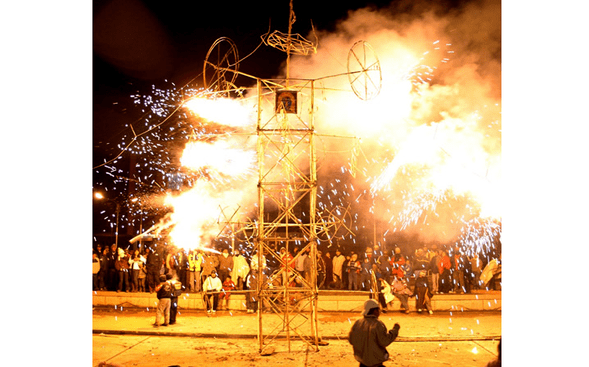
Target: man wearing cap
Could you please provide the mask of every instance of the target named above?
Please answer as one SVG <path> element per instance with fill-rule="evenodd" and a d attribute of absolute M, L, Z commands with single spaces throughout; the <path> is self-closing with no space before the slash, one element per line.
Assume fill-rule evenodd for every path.
<path fill-rule="evenodd" d="M 377 301 L 373 299 L 369 299 L 364 304 L 363 318 L 356 321 L 350 331 L 348 338 L 349 343 L 353 346 L 354 356 L 357 361 L 360 362 L 360 367 L 379 367 L 383 366 L 383 362 L 389 359 L 389 354 L 385 347 L 390 344 L 397 338 L 400 325 L 396 322 L 393 328 L 388 331 L 385 324 L 378 319 L 380 313 L 380 309 Z"/>

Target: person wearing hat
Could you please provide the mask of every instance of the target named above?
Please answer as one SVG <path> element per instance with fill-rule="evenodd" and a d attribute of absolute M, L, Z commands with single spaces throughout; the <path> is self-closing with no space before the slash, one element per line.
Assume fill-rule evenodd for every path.
<path fill-rule="evenodd" d="M 389 360 L 389 355 L 386 347 L 392 343 L 397 338 L 400 327 L 399 323 L 395 323 L 392 329 L 387 331 L 386 325 L 379 319 L 380 313 L 380 308 L 378 302 L 373 299 L 369 299 L 364 303 L 363 318 L 356 321 L 353 325 L 349 333 L 348 338 L 349 343 L 353 346 L 354 356 L 357 361 L 360 362 L 360 367 L 379 367 L 383 366 L 383 362 Z"/>

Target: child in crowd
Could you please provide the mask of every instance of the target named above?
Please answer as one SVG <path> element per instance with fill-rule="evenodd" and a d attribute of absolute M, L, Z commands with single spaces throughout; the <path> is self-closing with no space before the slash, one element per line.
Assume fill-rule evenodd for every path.
<path fill-rule="evenodd" d="M 226 300 L 226 305 L 225 309 L 229 309 L 229 303 L 231 292 L 231 291 L 236 289 L 236 285 L 235 284 L 231 278 L 231 276 L 227 276 L 225 280 L 222 285 L 222 291 L 219 295 L 219 304 L 220 308 L 222 308 L 223 300 Z"/>

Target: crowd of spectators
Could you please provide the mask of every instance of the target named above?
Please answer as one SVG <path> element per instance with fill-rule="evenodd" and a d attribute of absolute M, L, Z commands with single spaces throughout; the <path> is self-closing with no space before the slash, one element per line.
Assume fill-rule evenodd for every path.
<path fill-rule="evenodd" d="M 364 253 L 348 252 L 344 254 L 340 248 L 330 251 L 317 251 L 317 284 L 320 289 L 353 290 L 370 291 L 389 286 L 393 289 L 401 287 L 402 282 L 413 288 L 418 277 L 424 273 L 430 284 L 432 294 L 449 293 L 469 293 L 473 290 L 494 287 L 492 280 L 500 275 L 500 259 L 489 259 L 476 253 L 468 257 L 459 247 L 441 248 L 435 245 L 419 247 L 407 254 L 395 246 L 392 251 L 382 250 L 378 246 L 367 247 Z M 196 249 L 189 251 L 168 246 L 162 251 L 153 251 L 148 245 L 142 250 L 130 250 L 113 245 L 104 247 L 98 244 L 93 253 L 93 290 L 102 290 L 122 292 L 154 292 L 161 275 L 170 275 L 181 283 L 183 292 L 202 292 L 206 280 L 214 272 L 219 279 L 225 291 L 255 289 L 259 258 L 255 250 L 250 254 L 235 249 L 232 254 L 226 247 L 220 251 L 205 249 Z M 277 253 L 282 262 L 270 256 L 261 255 L 263 272 L 268 279 L 288 264 L 290 272 L 282 271 L 282 275 L 273 278 L 280 284 L 288 284 L 295 287 L 311 283 L 311 260 L 309 246 L 301 248 L 281 249 Z M 223 298 L 228 301 L 229 293 Z"/>

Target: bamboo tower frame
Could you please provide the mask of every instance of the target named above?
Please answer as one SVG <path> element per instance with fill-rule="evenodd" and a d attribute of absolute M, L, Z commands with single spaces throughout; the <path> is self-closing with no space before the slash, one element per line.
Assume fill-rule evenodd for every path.
<path fill-rule="evenodd" d="M 272 257 L 280 263 L 279 271 L 274 274 L 264 274 L 261 265 L 258 270 L 258 279 L 266 280 L 257 282 L 259 350 L 261 354 L 270 342 L 281 335 L 287 338 L 289 353 L 291 340 L 300 339 L 317 350 L 320 342 L 317 319 L 318 288 L 317 283 L 317 242 L 318 224 L 316 220 L 317 166 L 315 151 L 314 102 L 315 84 L 313 80 L 287 86 L 258 79 L 257 85 L 258 93 L 257 149 L 259 167 L 258 194 L 257 252 L 260 264 L 262 253 Z M 275 99 L 275 114 L 267 121 L 262 121 L 262 108 L 264 101 L 263 87 L 268 88 Z M 294 269 L 294 262 L 308 250 L 311 261 L 311 274 L 305 278 Z M 282 324 L 271 330 L 265 330 L 263 310 L 264 305 L 280 316 Z M 307 122 L 297 112 L 298 104 L 304 105 L 300 99 L 305 89 L 310 91 L 305 98 L 309 104 Z M 310 324 L 310 329 L 305 330 L 294 321 L 304 317 Z M 280 254 L 279 247 L 283 247 L 286 253 L 293 253 L 292 259 L 287 259 Z M 302 249 L 296 253 L 292 252 L 296 244 L 302 244 Z M 305 220 L 300 216 L 304 209 L 307 213 Z M 288 102 L 281 100 L 281 94 L 287 96 Z M 293 288 L 291 280 L 299 285 Z"/>
<path fill-rule="evenodd" d="M 372 48 L 365 42 L 356 43 L 350 51 L 348 58 L 348 72 L 316 79 L 294 79 L 290 77 L 290 54 L 305 55 L 316 52 L 317 45 L 292 32 L 292 26 L 295 21 L 292 0 L 290 0 L 290 8 L 288 34 L 276 31 L 262 38 L 265 44 L 286 52 L 286 78 L 281 80 L 261 79 L 238 71 L 240 61 L 234 42 L 224 37 L 213 44 L 204 63 L 203 77 L 208 67 L 213 78 L 207 82 L 205 77 L 205 87 L 222 96 L 237 92 L 241 96 L 243 91 L 233 85 L 238 74 L 256 80 L 257 115 L 258 201 L 257 222 L 244 226 L 240 222 L 241 231 L 253 233 L 254 243 L 258 264 L 269 258 L 279 263 L 279 269 L 272 274 L 265 274 L 265 266 L 258 266 L 255 294 L 257 305 L 259 352 L 263 353 L 275 340 L 284 337 L 291 352 L 291 340 L 301 340 L 316 351 L 320 345 L 326 345 L 320 340 L 318 326 L 317 241 L 320 235 L 335 234 L 344 223 L 327 210 L 330 218 L 324 218 L 317 210 L 317 166 L 315 121 L 314 117 L 315 107 L 316 82 L 327 78 L 347 76 L 354 92 L 361 99 L 372 99 L 380 90 L 381 77 L 379 61 L 374 53 L 367 59 L 365 52 Z M 310 253 L 310 274 L 303 275 L 294 268 L 294 264 L 306 252 Z M 263 310 L 269 310 L 282 321 L 276 324 L 276 318 L 265 323 L 270 314 L 264 314 Z M 282 258 L 280 247 L 288 253 L 297 248 L 291 259 Z M 231 232 L 235 237 L 234 222 L 228 221 L 225 225 L 231 224 Z M 209 55 L 217 55 L 214 62 L 209 61 Z M 369 88 L 375 88 L 375 92 L 368 93 Z M 349 233 L 353 233 L 350 228 L 344 226 Z M 220 52 L 224 46 L 227 50 Z"/>

